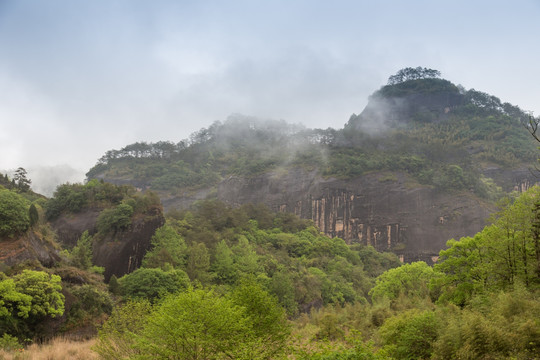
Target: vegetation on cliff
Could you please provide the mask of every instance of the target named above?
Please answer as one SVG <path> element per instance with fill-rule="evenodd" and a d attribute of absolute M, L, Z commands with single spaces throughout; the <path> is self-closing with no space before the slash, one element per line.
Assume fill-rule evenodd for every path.
<path fill-rule="evenodd" d="M 488 199 L 498 198 L 501 194 L 495 183 L 481 176 L 482 170 L 490 166 L 513 168 L 533 163 L 536 157 L 536 146 L 523 125 L 529 115 L 516 106 L 501 102 L 498 98 L 472 89 L 466 90 L 438 77 L 438 72 L 430 69 L 412 69 L 407 73 L 374 93 L 365 111 L 359 115 L 353 114 L 343 129 L 309 129 L 279 121 L 264 121 L 237 115 L 192 134 L 190 138 L 179 142 L 135 143 L 118 150 L 109 150 L 87 174 L 89 179 L 104 178 L 110 181 L 126 182 L 172 194 L 191 189 L 212 187 L 225 178 L 232 175 L 248 177 L 281 168 L 300 167 L 318 172 L 327 177 L 351 178 L 373 171 L 401 171 L 409 174 L 421 184 L 430 185 L 448 191 L 465 190 Z"/>
<path fill-rule="evenodd" d="M 0 175 L 0 242 L 11 245 L 28 236 L 50 244 L 57 257 L 45 266 L 35 258 L 9 266 L 0 262 L 0 349 L 13 353 L 29 339 L 40 341 L 59 334 L 93 337 L 99 331 L 92 353 L 105 359 L 204 358 L 328 360 L 335 359 L 540 359 L 540 190 L 535 187 L 518 197 L 504 200 L 487 227 L 474 236 L 449 241 L 433 268 L 422 261 L 402 265 L 394 254 L 377 252 L 371 247 L 325 236 L 309 221 L 288 213 L 274 213 L 262 205 L 248 204 L 234 208 L 213 200 L 198 201 L 191 209 L 170 212 L 164 225 L 153 231 L 151 244 L 138 269 L 104 284 L 103 269 L 92 264 L 94 245 L 106 238 L 113 242 L 150 209 L 162 207 L 155 192 L 141 192 L 131 186 L 110 184 L 95 178 L 112 179 L 170 193 L 212 186 L 228 175 L 250 176 L 285 167 L 302 167 L 331 177 L 350 178 L 372 171 L 386 170 L 407 172 L 416 182 L 448 191 L 468 191 L 493 201 L 505 195 L 492 180 L 480 175 L 485 165 L 512 166 L 533 162 L 536 147 L 520 124 L 526 113 L 487 94 L 457 87 L 429 68 L 405 69 L 390 78 L 388 84 L 372 95 L 373 104 L 388 103 L 399 121 L 381 122 L 374 133 L 368 130 L 376 118 L 374 108 L 350 119 L 344 130 L 312 130 L 282 122 L 260 122 L 252 118 L 232 117 L 224 123 L 216 123 L 180 143 L 138 143 L 108 152 L 90 172 L 88 184 L 62 184 L 48 201 L 32 193 L 23 170 L 15 181 Z M 75 217 L 93 208 L 96 232 L 83 231 L 74 248 L 61 250 L 46 220 Z"/>

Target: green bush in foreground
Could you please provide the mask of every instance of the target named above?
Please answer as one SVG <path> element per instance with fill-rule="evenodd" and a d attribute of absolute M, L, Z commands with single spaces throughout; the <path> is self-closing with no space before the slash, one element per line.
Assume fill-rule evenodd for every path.
<path fill-rule="evenodd" d="M 285 350 L 289 334 L 289 328 L 283 311 L 277 304 L 276 300 L 254 283 L 241 284 L 230 296 L 222 296 L 212 290 L 190 288 L 185 291 L 168 296 L 152 308 L 148 302 L 133 302 L 115 311 L 99 333 L 99 338 L 95 349 L 104 359 L 247 359 L 266 359 L 275 358 Z"/>

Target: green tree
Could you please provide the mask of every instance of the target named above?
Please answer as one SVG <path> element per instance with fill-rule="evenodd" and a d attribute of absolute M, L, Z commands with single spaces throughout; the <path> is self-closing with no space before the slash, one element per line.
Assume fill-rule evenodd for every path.
<path fill-rule="evenodd" d="M 424 262 L 420 261 L 409 264 L 405 264 L 399 267 L 388 270 L 377 277 L 375 286 L 370 290 L 369 294 L 375 302 L 376 301 L 386 298 L 390 300 L 394 300 L 401 294 L 411 297 L 415 296 L 423 298 L 429 295 L 429 286 L 430 282 L 433 277 L 433 269 Z"/>
<path fill-rule="evenodd" d="M 240 236 L 237 244 L 231 249 L 234 254 L 234 259 L 235 267 L 240 274 L 246 274 L 253 275 L 257 274 L 260 270 L 260 266 L 258 263 L 258 256 L 245 236 Z"/>
<path fill-rule="evenodd" d="M 112 294 L 117 295 L 120 293 L 120 285 L 118 282 L 118 278 L 114 274 L 110 277 L 108 285 L 109 290 Z"/>
<path fill-rule="evenodd" d="M 86 230 L 85 230 L 77 242 L 76 246 L 72 250 L 70 256 L 72 264 L 75 266 L 85 270 L 89 269 L 92 265 L 92 238 Z"/>
<path fill-rule="evenodd" d="M 187 359 L 191 360 L 202 359 L 250 359 L 246 350 L 249 346 L 253 335 L 243 308 L 235 304 L 230 300 L 211 291 L 200 289 L 188 289 L 187 291 L 168 297 L 148 316 L 144 329 L 136 341 L 136 347 L 140 352 L 139 359 Z"/>
<path fill-rule="evenodd" d="M 147 317 L 152 312 L 152 306 L 149 301 L 142 300 L 140 301 L 130 301 L 114 309 L 111 315 L 99 330 L 96 344 L 93 349 L 105 360 L 110 360 L 127 359 L 136 357 L 139 353 L 135 346 L 137 337 L 142 331 Z"/>
<path fill-rule="evenodd" d="M 485 240 L 482 233 L 478 233 L 473 237 L 467 237 L 463 238 L 458 241 L 452 239 L 447 242 L 447 249 L 441 251 L 439 255 L 439 259 L 433 268 L 437 274 L 432 280 L 430 286 L 437 295 L 438 299 L 443 302 L 448 301 L 460 306 L 466 305 L 473 295 L 484 290 L 488 275 L 488 263 L 490 259 L 486 256 Z"/>
<path fill-rule="evenodd" d="M 435 314 L 431 311 L 425 311 L 421 312 L 416 309 L 412 309 L 387 319 L 379 331 L 384 346 L 383 348 L 392 358 L 408 360 L 425 359 L 429 359 L 433 351 L 433 344 L 437 338 L 439 324 Z"/>
<path fill-rule="evenodd" d="M 4 323 L 8 317 L 28 318 L 31 308 L 32 300 L 31 296 L 22 293 L 17 290 L 14 279 L 7 278 L 0 281 L 0 318 Z"/>
<path fill-rule="evenodd" d="M 290 332 L 290 328 L 287 322 L 286 314 L 283 308 L 279 305 L 277 300 L 273 297 L 254 281 L 244 280 L 239 286 L 235 288 L 230 297 L 233 303 L 245 309 L 245 315 L 248 319 L 249 333 L 245 336 L 249 337 L 246 342 L 246 355 L 251 359 L 272 359 L 285 351 L 287 342 Z"/>
<path fill-rule="evenodd" d="M 70 320 L 72 321 L 75 319 L 81 321 L 85 319 L 85 317 L 96 317 L 104 313 L 110 314 L 113 306 L 113 302 L 109 293 L 101 290 L 95 286 L 90 284 L 86 284 L 76 287 L 71 290 L 72 295 L 74 296 L 76 300 L 72 305 L 70 311 Z"/>
<path fill-rule="evenodd" d="M 298 309 L 298 305 L 295 300 L 295 287 L 290 274 L 285 271 L 280 271 L 273 274 L 271 279 L 269 287 L 272 294 L 276 296 L 279 302 L 286 310 L 289 316 L 296 315 Z"/>
<path fill-rule="evenodd" d="M 187 247 L 182 237 L 169 225 L 165 225 L 156 230 L 156 231 L 152 238 L 152 249 L 145 254 L 142 265 L 145 267 L 155 268 L 159 267 L 164 268 L 168 264 L 175 268 L 185 268 L 187 255 Z"/>
<path fill-rule="evenodd" d="M 97 226 L 98 230 L 102 233 L 115 232 L 123 230 L 127 228 L 131 223 L 131 219 L 134 212 L 133 207 L 127 204 L 120 204 L 113 208 L 103 210 L 98 217 L 97 222 Z"/>
<path fill-rule="evenodd" d="M 518 282 L 530 287 L 540 281 L 535 270 L 538 266 L 538 260 L 535 250 L 536 243 L 534 232 L 535 203 L 540 196 L 540 187 L 534 187 L 521 195 L 511 205 L 508 201 L 503 209 L 494 217 L 492 224 L 486 227 L 472 238 L 468 237 L 463 238 L 458 241 L 451 240 L 447 243 L 448 249 L 442 250 L 437 263 L 434 267 L 438 275 L 433 281 L 432 288 L 440 292 L 439 301 L 447 300 L 463 307 L 476 294 L 487 291 L 506 289 Z"/>
<path fill-rule="evenodd" d="M 20 167 L 15 171 L 13 179 L 15 182 L 19 191 L 24 192 L 28 191 L 30 188 L 31 180 L 27 178 L 27 172 L 24 168 Z"/>
<path fill-rule="evenodd" d="M 398 71 L 395 75 L 390 76 L 388 80 L 388 85 L 395 85 L 406 81 L 433 78 L 439 78 L 441 75 L 440 71 L 432 69 L 418 67 L 414 68 L 408 67 Z"/>
<path fill-rule="evenodd" d="M 33 204 L 31 204 L 28 211 L 29 215 L 30 227 L 32 227 L 37 224 L 39 220 L 39 215 L 36 206 Z"/>
<path fill-rule="evenodd" d="M 227 284 L 233 284 L 236 280 L 238 276 L 237 271 L 235 267 L 233 258 L 234 254 L 227 244 L 225 240 L 221 240 L 216 246 L 215 254 L 215 258 L 211 266 L 211 268 L 215 275 L 215 279 L 220 283 Z"/>
<path fill-rule="evenodd" d="M 25 232 L 30 227 L 30 221 L 27 204 L 25 199 L 12 191 L 0 189 L 0 236 L 11 236 Z"/>
<path fill-rule="evenodd" d="M 30 315 L 36 317 L 49 316 L 53 317 L 60 316 L 64 313 L 64 296 L 61 292 L 62 288 L 60 276 L 49 274 L 43 271 L 23 270 L 23 272 L 13 277 L 17 291 L 24 294 L 28 295 L 32 298 L 31 303 Z"/>
<path fill-rule="evenodd" d="M 199 281 L 203 284 L 206 284 L 210 279 L 209 269 L 210 267 L 210 256 L 207 248 L 204 243 L 195 243 L 189 248 L 187 264 L 186 271 L 191 281 Z"/>
<path fill-rule="evenodd" d="M 171 293 L 175 293 L 188 287 L 190 283 L 189 279 L 184 271 L 178 269 L 176 270 L 165 271 L 159 268 L 139 268 L 133 272 L 125 275 L 118 280 L 120 287 L 120 291 L 122 295 L 129 299 L 146 299 L 151 301 L 155 301 L 164 296 Z"/>

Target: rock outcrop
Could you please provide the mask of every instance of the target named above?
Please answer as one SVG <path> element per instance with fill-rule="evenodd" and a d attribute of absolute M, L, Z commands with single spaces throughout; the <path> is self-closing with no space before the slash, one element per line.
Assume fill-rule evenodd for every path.
<path fill-rule="evenodd" d="M 0 239 L 0 262 L 8 266 L 12 266 L 22 262 L 38 260 L 43 265 L 49 267 L 53 265 L 60 260 L 59 249 L 52 243 L 43 238 L 42 234 L 29 230 L 26 234 L 13 238 L 6 238 Z"/>
<path fill-rule="evenodd" d="M 142 214 L 135 214 L 129 227 L 125 230 L 94 237 L 93 252 L 93 264 L 106 268 L 104 276 L 107 281 L 113 274 L 119 277 L 136 269 L 140 266 L 144 255 L 151 245 L 151 239 L 156 229 L 165 224 L 162 209 L 154 207 Z M 96 223 L 101 209 L 91 208 L 76 214 L 63 214 L 51 224 L 57 233 L 59 242 L 68 247 L 73 247 L 84 231 L 88 230 L 89 234 L 93 235 L 97 234 Z"/>
<path fill-rule="evenodd" d="M 231 177 L 219 184 L 217 195 L 218 199 L 235 206 L 247 203 L 263 202 L 274 210 L 292 212 L 303 218 L 310 219 L 327 235 L 340 237 L 349 243 L 357 242 L 373 246 L 379 251 L 394 251 L 405 261 L 423 260 L 431 263 L 436 260 L 438 253 L 449 239 L 472 235 L 485 227 L 485 220 L 494 209 L 493 206 L 467 193 L 444 193 L 435 189 L 414 183 L 405 173 L 372 173 L 352 180 L 324 179 L 315 172 L 309 172 L 299 169 L 295 169 L 288 172 L 270 173 L 252 178 Z"/>
<path fill-rule="evenodd" d="M 165 221 L 162 213 L 159 209 L 153 208 L 144 214 L 135 216 L 129 229 L 125 231 L 109 234 L 103 239 L 99 239 L 94 242 L 93 251 L 93 263 L 106 269 L 104 275 L 106 282 L 113 274 L 119 277 L 135 270 L 140 266 L 145 253 L 151 248 L 151 239 L 157 228 L 161 227 Z"/>

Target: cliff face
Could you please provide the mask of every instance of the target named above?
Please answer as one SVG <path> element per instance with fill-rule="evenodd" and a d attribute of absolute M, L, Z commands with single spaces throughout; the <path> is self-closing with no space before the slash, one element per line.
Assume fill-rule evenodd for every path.
<path fill-rule="evenodd" d="M 52 244 L 43 239 L 40 235 L 31 230 L 25 234 L 13 239 L 10 238 L 0 239 L 0 262 L 8 266 L 12 266 L 22 262 L 36 260 L 45 266 L 53 266 L 56 262 L 60 260 L 59 254 L 59 250 Z"/>
<path fill-rule="evenodd" d="M 143 214 L 136 214 L 127 230 L 108 234 L 94 239 L 93 250 L 93 264 L 105 268 L 105 277 L 107 281 L 113 274 L 119 277 L 136 269 L 140 266 L 145 253 L 150 247 L 152 237 L 156 229 L 164 225 L 164 218 L 161 209 L 152 208 Z M 73 247 L 84 231 L 88 230 L 89 234 L 93 235 L 97 232 L 96 224 L 100 209 L 89 209 L 77 214 L 61 215 L 52 225 L 58 236 L 58 240 L 69 247 Z"/>
<path fill-rule="evenodd" d="M 57 233 L 59 242 L 69 248 L 74 247 L 84 231 L 88 231 L 89 235 L 94 235 L 97 231 L 96 224 L 99 214 L 102 209 L 96 208 L 90 208 L 75 214 L 62 215 L 55 219 L 51 224 L 56 233 Z"/>
<path fill-rule="evenodd" d="M 160 196 L 165 210 L 186 209 L 195 201 L 212 197 L 234 206 L 250 203 L 263 203 L 276 211 L 290 212 L 306 219 L 310 219 L 327 235 L 340 237 L 349 243 L 360 242 L 382 251 L 390 250 L 401 256 L 404 261 L 424 260 L 428 262 L 434 261 L 449 239 L 474 235 L 486 225 L 485 221 L 496 207 L 474 194 L 497 195 L 500 186 L 504 191 L 524 191 L 539 181 L 526 167 L 535 160 L 533 141 L 519 123 L 519 119 L 526 116 L 520 109 L 487 94 L 461 89 L 445 79 L 427 78 L 384 86 L 372 95 L 366 108 L 358 115 L 351 116 L 343 131 L 317 131 L 306 137 L 287 128 L 274 132 L 257 127 L 252 123 L 228 123 L 200 132 L 200 141 L 178 149 L 173 161 L 155 160 L 161 175 L 151 176 L 152 169 L 134 160 L 132 168 L 125 166 L 133 155 L 125 151 L 120 159 L 111 159 L 103 173 L 94 176 L 117 184 L 128 183 L 143 189 L 161 189 Z M 321 145 L 321 158 L 325 159 L 320 171 L 337 175 L 365 174 L 348 180 L 322 177 L 318 172 L 302 170 L 301 166 L 316 168 L 321 162 L 310 162 L 311 153 L 300 154 L 298 163 L 286 157 L 271 156 L 275 148 L 281 147 L 282 152 L 294 158 L 295 147 L 287 148 L 288 144 L 317 144 Z M 201 181 L 188 181 L 190 176 L 201 175 L 200 168 L 205 166 L 215 171 L 208 171 L 216 181 L 226 174 L 252 174 L 267 171 L 257 176 L 232 176 L 203 188 Z M 433 186 L 421 185 L 407 174 L 412 174 Z M 409 155 L 418 159 L 403 159 L 407 164 L 398 165 L 401 155 Z M 168 167 L 182 168 L 168 174 Z M 489 179 L 477 179 L 481 172 Z M 268 170 L 278 168 L 277 164 L 283 165 L 283 170 Z M 291 169 L 289 164 L 303 164 Z M 131 171 L 139 165 L 138 172 Z M 237 133 L 246 135 L 244 140 Z M 440 189 L 461 189 L 453 191 Z"/>
<path fill-rule="evenodd" d="M 93 263 L 106 269 L 104 275 L 107 282 L 113 274 L 118 277 L 131 272 L 140 267 L 143 258 L 145 254 L 151 247 L 151 239 L 157 228 L 161 227 L 165 221 L 162 212 L 158 209 L 153 209 L 142 215 L 136 215 L 132 222 L 132 224 L 128 230 L 121 232 L 109 234 L 103 239 L 94 242 L 93 251 Z"/>
<path fill-rule="evenodd" d="M 274 210 L 292 212 L 303 218 L 311 219 L 326 235 L 342 237 L 348 243 L 357 242 L 372 246 L 381 251 L 394 251 L 405 261 L 424 260 L 432 263 L 448 239 L 471 235 L 485 227 L 485 220 L 494 209 L 486 203 L 468 194 L 446 194 L 429 187 L 423 187 L 413 183 L 404 173 L 373 173 L 352 180 L 324 179 L 315 172 L 307 172 L 300 169 L 296 169 L 285 173 L 269 173 L 251 179 L 232 177 L 219 184 L 217 198 L 233 206 L 249 203 L 263 202 Z"/>

